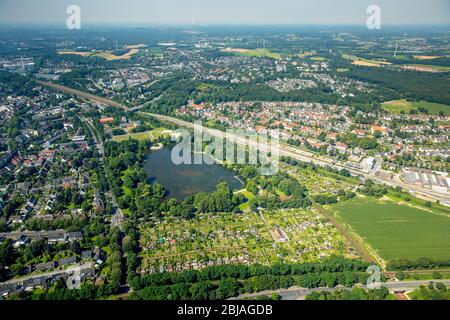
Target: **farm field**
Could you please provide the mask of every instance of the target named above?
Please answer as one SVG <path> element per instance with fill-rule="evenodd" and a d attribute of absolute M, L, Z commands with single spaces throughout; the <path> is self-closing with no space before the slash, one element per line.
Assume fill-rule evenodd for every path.
<path fill-rule="evenodd" d="M 418 60 L 431 60 L 439 58 L 442 58 L 442 56 L 432 56 L 422 55 L 418 55 L 413 57 Z"/>
<path fill-rule="evenodd" d="M 417 64 L 413 64 L 409 65 L 406 65 L 405 68 L 406 68 L 419 71 L 430 72 L 449 72 L 450 70 L 450 66 L 441 66 L 435 65 Z"/>
<path fill-rule="evenodd" d="M 438 115 L 442 111 L 446 116 L 450 115 L 450 106 L 448 105 L 428 102 L 424 101 L 416 102 L 410 102 L 404 99 L 400 100 L 397 100 L 386 102 L 382 104 L 382 108 L 388 112 L 397 113 L 397 114 L 403 111 L 407 113 L 411 110 L 420 108 L 424 108 L 428 110 L 429 114 L 434 115 Z"/>
<path fill-rule="evenodd" d="M 354 56 L 345 54 L 342 56 L 344 59 L 351 60 L 353 65 L 371 67 L 379 67 L 383 65 L 390 65 L 391 63 L 383 61 L 374 60 L 370 60 Z"/>
<path fill-rule="evenodd" d="M 240 55 L 247 56 L 262 57 L 266 57 L 275 59 L 279 59 L 281 58 L 281 54 L 272 52 L 270 50 L 266 49 L 254 49 L 252 50 L 248 49 L 232 48 L 228 48 L 226 49 L 222 49 L 221 51 L 235 54 Z"/>
<path fill-rule="evenodd" d="M 335 217 L 364 239 L 377 253 L 383 260 L 400 259 L 415 259 L 423 257 L 438 258 L 450 258 L 450 217 L 445 213 L 440 214 L 438 211 L 421 209 L 416 207 L 396 203 L 388 198 L 378 199 L 363 197 L 359 197 L 352 200 L 334 205 L 326 206 L 327 210 L 334 213 Z"/>
<path fill-rule="evenodd" d="M 98 57 L 103 58 L 109 61 L 122 60 L 127 60 L 131 59 L 132 56 L 139 52 L 141 48 L 145 47 L 145 45 L 141 44 L 139 45 L 134 45 L 126 46 L 126 48 L 130 50 L 129 51 L 123 55 L 117 56 L 112 53 L 115 52 L 110 50 L 105 51 L 87 52 L 65 51 L 58 51 L 58 54 L 63 55 L 79 55 L 85 57 Z"/>
<path fill-rule="evenodd" d="M 147 225 L 141 226 L 141 244 L 143 248 L 142 256 L 143 260 L 142 266 L 143 272 L 177 271 L 202 268 L 213 265 L 232 264 L 244 264 L 261 263 L 267 265 L 280 262 L 291 262 L 316 261 L 333 254 L 340 254 L 352 257 L 358 257 L 336 228 L 314 209 L 303 210 L 297 209 L 290 210 L 264 211 L 259 214 L 252 212 L 241 214 L 222 214 L 218 215 L 206 214 L 197 215 L 193 220 L 181 220 L 173 218 Z"/>

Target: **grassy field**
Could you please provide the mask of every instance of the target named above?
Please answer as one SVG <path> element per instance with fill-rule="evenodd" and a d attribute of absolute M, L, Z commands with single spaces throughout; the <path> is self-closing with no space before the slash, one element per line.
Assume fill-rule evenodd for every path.
<path fill-rule="evenodd" d="M 442 56 L 432 56 L 422 55 L 418 55 L 413 57 L 418 60 L 431 60 L 439 58 L 442 58 Z"/>
<path fill-rule="evenodd" d="M 383 61 L 371 60 L 366 59 L 355 56 L 343 54 L 345 55 L 342 56 L 344 59 L 351 60 L 353 65 L 371 67 L 379 67 L 383 65 L 390 65 L 391 63 Z"/>
<path fill-rule="evenodd" d="M 166 129 L 162 128 L 158 128 L 153 130 L 135 133 L 129 133 L 124 135 L 114 136 L 111 140 L 118 142 L 122 142 L 128 140 L 129 138 L 141 141 L 146 140 L 153 140 L 157 139 L 163 135 L 163 133 Z"/>
<path fill-rule="evenodd" d="M 444 258 L 450 258 L 450 217 L 444 213 L 440 214 L 416 207 L 400 204 L 390 200 L 381 200 L 365 197 L 359 197 L 349 201 L 326 207 L 329 211 L 333 212 L 336 218 L 342 222 L 365 240 L 378 254 L 382 259 L 387 260 L 398 258 L 416 259 L 421 257 Z"/>
<path fill-rule="evenodd" d="M 312 52 L 304 52 L 298 55 L 301 58 L 306 58 L 310 56 L 313 56 L 317 53 L 314 51 L 310 51 Z"/>
<path fill-rule="evenodd" d="M 446 116 L 450 115 L 450 106 L 442 104 L 426 102 L 427 101 L 413 102 L 409 102 L 404 99 L 402 100 L 396 100 L 383 103 L 382 108 L 389 112 L 395 113 L 399 113 L 403 110 L 406 114 L 411 110 L 420 108 L 424 108 L 428 110 L 429 114 L 433 115 L 437 115 L 441 110 Z"/>
<path fill-rule="evenodd" d="M 249 201 L 255 197 L 253 193 L 245 189 L 244 189 L 237 192 L 236 193 L 242 194 L 248 201 L 239 205 L 239 209 L 242 211 L 248 211 L 249 209 Z"/>
<path fill-rule="evenodd" d="M 327 61 L 327 59 L 323 57 L 317 56 L 313 57 L 312 56 L 311 60 L 316 61 Z"/>
<path fill-rule="evenodd" d="M 248 49 L 232 48 L 228 48 L 221 51 L 231 53 L 238 55 L 247 56 L 262 57 L 266 57 L 275 59 L 279 59 L 281 58 L 281 54 L 273 52 L 267 49 L 254 49 L 252 50 Z"/>
<path fill-rule="evenodd" d="M 407 65 L 407 67 L 412 68 L 417 68 L 417 70 L 427 71 L 427 70 L 431 71 L 448 72 L 450 71 L 450 66 L 441 66 L 435 65 L 417 64 L 410 64 L 412 65 Z"/>

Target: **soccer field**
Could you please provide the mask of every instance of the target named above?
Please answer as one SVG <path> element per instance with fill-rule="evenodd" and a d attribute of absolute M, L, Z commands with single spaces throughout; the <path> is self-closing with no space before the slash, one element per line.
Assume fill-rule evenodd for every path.
<path fill-rule="evenodd" d="M 401 258 L 416 259 L 421 257 L 442 258 L 450 258 L 450 218 L 445 213 L 441 215 L 410 206 L 398 204 L 393 201 L 359 197 L 353 200 L 327 207 L 339 219 L 349 226 L 358 234 L 385 260 Z"/>

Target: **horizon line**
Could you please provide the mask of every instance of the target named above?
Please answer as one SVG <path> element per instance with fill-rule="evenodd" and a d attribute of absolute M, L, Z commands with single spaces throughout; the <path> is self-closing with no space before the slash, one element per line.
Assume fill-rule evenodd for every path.
<path fill-rule="evenodd" d="M 108 26 L 131 27 L 156 27 L 160 26 L 181 27 L 319 27 L 323 26 L 328 27 L 362 27 L 366 28 L 366 24 L 356 23 L 308 23 L 304 24 L 298 23 L 193 23 L 147 23 L 125 22 L 89 22 L 87 23 L 82 23 L 82 26 Z M 65 29 L 65 23 L 55 22 L 19 22 L 15 23 L 5 22 L 0 22 L 0 27 L 8 26 L 14 28 L 20 26 L 49 26 L 53 27 L 58 26 Z M 380 30 L 384 30 L 383 26 L 390 27 L 450 27 L 450 23 L 420 23 L 416 24 L 383 24 Z"/>

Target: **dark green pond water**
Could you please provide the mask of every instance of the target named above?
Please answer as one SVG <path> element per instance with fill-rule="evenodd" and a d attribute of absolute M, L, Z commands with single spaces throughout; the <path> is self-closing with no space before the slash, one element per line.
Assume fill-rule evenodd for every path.
<path fill-rule="evenodd" d="M 151 182 L 156 181 L 162 185 L 169 192 L 168 196 L 181 200 L 188 196 L 201 192 L 206 192 L 215 191 L 217 184 L 226 181 L 231 189 L 236 190 L 243 188 L 242 183 L 236 178 L 236 174 L 218 164 L 209 165 L 205 164 L 198 165 L 194 164 L 187 164 L 175 165 L 171 159 L 171 150 L 165 148 L 161 150 L 151 152 L 148 156 L 144 164 L 144 168 Z"/>

